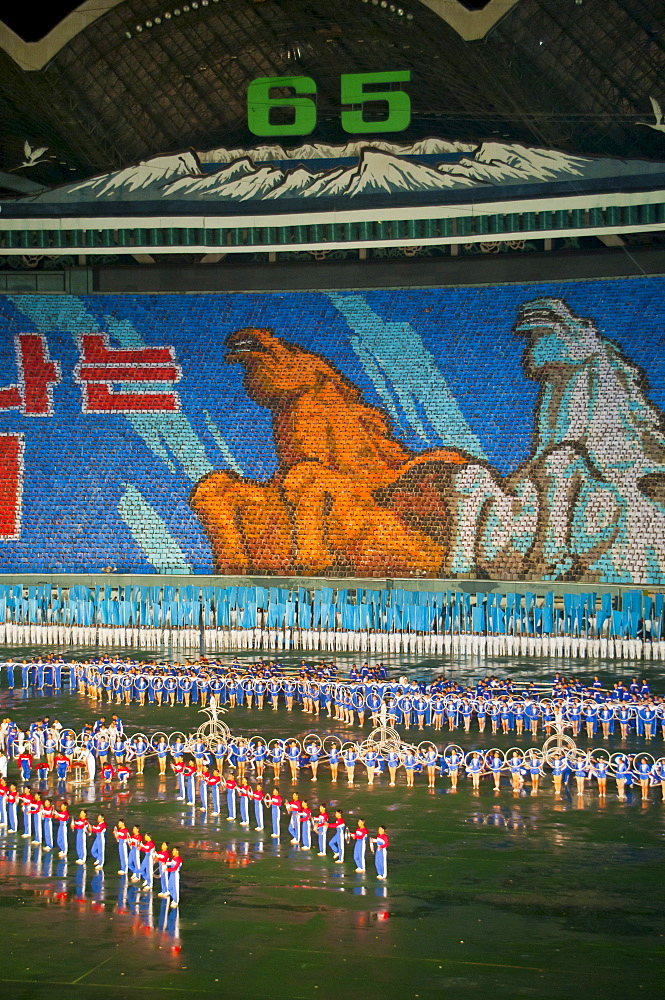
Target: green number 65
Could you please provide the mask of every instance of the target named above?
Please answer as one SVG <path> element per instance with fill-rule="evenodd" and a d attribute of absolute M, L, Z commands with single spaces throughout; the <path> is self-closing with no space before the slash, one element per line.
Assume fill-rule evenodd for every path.
<path fill-rule="evenodd" d="M 409 95 L 401 89 L 375 89 L 410 81 L 410 70 L 341 75 L 341 104 L 348 107 L 341 114 L 341 126 L 348 134 L 396 132 L 407 129 L 411 121 L 411 103 Z M 251 82 L 247 91 L 248 128 L 255 135 L 263 137 L 276 136 L 306 135 L 311 133 L 317 125 L 316 84 L 312 78 L 303 76 L 287 77 L 262 77 Z M 367 104 L 387 106 L 387 116 L 380 120 L 366 118 Z M 292 111 L 289 116 L 280 116 L 278 121 L 273 120 L 272 110 L 287 108 Z M 275 89 L 293 90 L 292 96 L 271 96 Z M 293 118 L 285 121 L 285 117 Z"/>
<path fill-rule="evenodd" d="M 348 133 L 404 131 L 409 126 L 411 119 L 411 103 L 409 95 L 401 90 L 377 90 L 372 88 L 379 84 L 383 85 L 410 81 L 410 71 L 391 71 L 359 74 L 346 74 L 341 76 L 341 104 L 346 105 L 354 105 L 354 109 L 342 111 L 341 123 L 344 130 Z M 388 117 L 380 121 L 366 120 L 363 105 L 368 102 L 385 102 L 388 106 Z"/>
<path fill-rule="evenodd" d="M 292 77 L 266 77 L 256 79 L 250 83 L 247 94 L 248 112 L 248 128 L 255 136 L 273 136 L 306 135 L 314 130 L 317 120 L 317 110 L 315 102 L 308 96 L 300 95 L 316 95 L 317 90 L 316 83 L 311 78 L 302 76 Z M 271 110 L 277 108 L 293 108 L 293 122 L 271 123 Z M 291 88 L 297 96 L 283 97 L 272 97 L 271 92 L 277 88 Z"/>

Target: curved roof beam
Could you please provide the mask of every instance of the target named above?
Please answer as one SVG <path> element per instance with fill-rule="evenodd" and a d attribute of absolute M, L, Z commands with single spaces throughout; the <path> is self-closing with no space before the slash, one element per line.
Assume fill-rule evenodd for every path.
<path fill-rule="evenodd" d="M 69 42 L 79 33 L 122 2 L 124 0 L 86 0 L 81 5 L 69 14 L 42 39 L 36 42 L 26 42 L 0 19 L 0 47 L 25 71 L 39 71 Z M 493 0 L 482 10 L 470 11 L 456 0 L 419 0 L 447 23 L 466 41 L 481 39 L 520 0 Z"/>
<path fill-rule="evenodd" d="M 42 69 L 49 61 L 56 54 L 78 34 L 125 0 L 86 0 L 82 4 L 69 14 L 55 27 L 37 42 L 26 42 L 0 19 L 0 47 L 25 71 L 37 71 Z"/>
<path fill-rule="evenodd" d="M 483 38 L 520 0 L 491 0 L 483 10 L 469 10 L 456 0 L 419 0 L 446 22 L 466 41 L 478 40 Z"/>

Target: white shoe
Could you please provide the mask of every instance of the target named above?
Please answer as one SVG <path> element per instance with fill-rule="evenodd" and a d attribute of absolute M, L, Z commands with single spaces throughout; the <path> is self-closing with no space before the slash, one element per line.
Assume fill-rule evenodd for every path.
<path fill-rule="evenodd" d="M 77 859 L 76 862 L 76 864 L 80 865 L 84 865 L 85 863 L 86 862 L 82 859 Z"/>
<path fill-rule="evenodd" d="M 337 859 L 335 862 L 335 864 L 343 864 L 343 860 L 341 859 Z"/>
<path fill-rule="evenodd" d="M 318 852 L 316 856 L 323 857 L 325 856 L 325 852 Z"/>
<path fill-rule="evenodd" d="M 118 870 L 117 874 L 120 875 L 127 875 L 127 871 L 125 870 Z"/>
<path fill-rule="evenodd" d="M 177 908 L 178 904 L 177 902 L 173 901 L 170 903 L 171 908 Z"/>

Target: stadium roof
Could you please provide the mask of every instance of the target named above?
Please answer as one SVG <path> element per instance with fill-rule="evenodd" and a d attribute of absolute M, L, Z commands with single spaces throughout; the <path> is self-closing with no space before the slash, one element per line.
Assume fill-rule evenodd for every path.
<path fill-rule="evenodd" d="M 0 23 L 0 168 L 12 172 L 23 161 L 25 140 L 50 152 L 29 175 L 42 184 L 117 168 L 157 153 L 256 143 L 246 128 L 246 88 L 258 76 L 314 75 L 319 87 L 317 141 L 339 141 L 339 74 L 410 68 L 413 117 L 408 140 L 430 135 L 456 140 L 502 138 L 579 153 L 664 158 L 665 132 L 635 124 L 640 120 L 652 123 L 650 97 L 661 98 L 665 67 L 665 21 L 660 0 L 490 0 L 482 10 L 467 10 L 480 0 L 194 0 L 87 0 L 37 43 L 26 43 Z"/>

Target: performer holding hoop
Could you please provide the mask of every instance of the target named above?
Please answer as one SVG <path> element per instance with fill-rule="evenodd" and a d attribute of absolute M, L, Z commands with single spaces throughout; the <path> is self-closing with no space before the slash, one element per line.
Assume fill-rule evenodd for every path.
<path fill-rule="evenodd" d="M 494 785 L 493 786 L 495 791 L 500 791 L 500 783 L 501 773 L 504 769 L 504 760 L 502 754 L 498 749 L 487 751 L 485 758 L 485 766 L 492 773 Z"/>
<path fill-rule="evenodd" d="M 618 754 L 612 759 L 610 767 L 613 767 L 616 781 L 619 801 L 626 801 L 625 789 L 627 782 L 632 781 L 630 770 L 630 764 L 629 760 L 625 754 Z"/>

